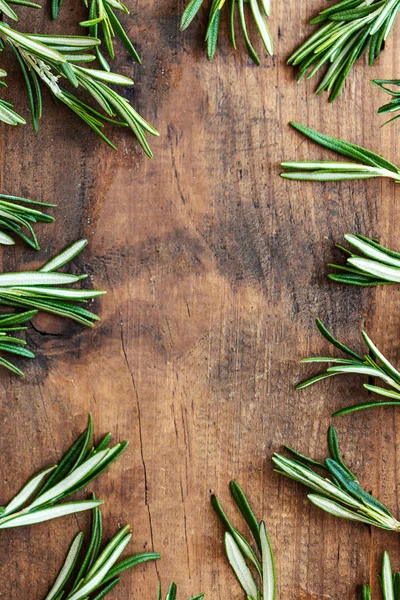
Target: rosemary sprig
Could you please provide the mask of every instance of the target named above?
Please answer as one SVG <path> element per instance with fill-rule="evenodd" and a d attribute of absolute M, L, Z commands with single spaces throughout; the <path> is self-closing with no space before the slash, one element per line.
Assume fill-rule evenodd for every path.
<path fill-rule="evenodd" d="M 45 469 L 34 476 L 25 484 L 17 495 L 5 506 L 0 507 L 0 529 L 11 528 L 35 524 L 74 513 L 96 508 L 104 502 L 97 500 L 63 502 L 67 497 L 85 487 L 96 478 L 105 470 L 123 453 L 127 446 L 127 442 L 118 443 L 112 447 L 108 447 L 112 434 L 107 434 L 97 447 L 92 445 L 92 419 L 89 414 L 88 427 L 77 439 L 58 464 Z"/>
<path fill-rule="evenodd" d="M 176 600 L 177 596 L 177 588 L 176 583 L 172 582 L 165 597 L 165 600 Z M 197 595 L 190 598 L 189 600 L 203 600 L 204 596 L 204 593 L 202 593 Z M 157 600 L 162 600 L 162 596 L 161 585 L 159 581 L 158 589 Z"/>
<path fill-rule="evenodd" d="M 395 406 L 400 405 L 400 374 L 379 350 L 365 332 L 361 332 L 368 349 L 368 353 L 362 356 L 350 349 L 335 338 L 317 318 L 317 326 L 322 335 L 331 343 L 345 354 L 348 358 L 315 357 L 302 359 L 301 363 L 334 363 L 334 366 L 328 367 L 325 372 L 319 374 L 297 385 L 295 389 L 300 390 L 329 377 L 345 374 L 357 374 L 366 376 L 369 380 L 377 378 L 392 388 L 388 389 L 369 383 L 364 383 L 363 387 L 371 392 L 390 399 L 385 401 L 376 401 L 350 406 L 335 412 L 333 416 L 340 416 L 368 408 L 384 406 Z"/>
<path fill-rule="evenodd" d="M 31 351 L 26 348 L 26 342 L 19 338 L 15 338 L 14 334 L 19 331 L 23 331 L 27 329 L 23 325 L 36 315 L 37 311 L 33 310 L 17 314 L 4 314 L 0 315 L 0 352 L 3 353 L 15 355 L 26 358 L 34 358 L 35 356 Z M 24 373 L 12 363 L 0 355 L 0 365 L 6 368 L 12 372 L 22 377 Z"/>
<path fill-rule="evenodd" d="M 388 177 L 394 179 L 396 183 L 400 182 L 400 169 L 379 155 L 362 147 L 320 133 L 312 129 L 295 122 L 289 123 L 296 129 L 320 145 L 359 162 L 355 163 L 332 161 L 295 161 L 285 162 L 280 165 L 288 170 L 280 174 L 283 178 L 295 180 L 316 181 L 339 181 L 374 178 L 379 177 Z"/>
<path fill-rule="evenodd" d="M 87 277 L 87 275 L 76 275 L 61 273 L 57 271 L 80 253 L 87 244 L 87 240 L 79 240 L 46 263 L 38 271 L 12 272 L 0 274 L 0 305 L 29 309 L 46 312 L 72 319 L 84 325 L 92 327 L 99 317 L 78 305 L 76 305 L 106 293 L 101 290 L 77 290 L 65 286 L 75 283 Z"/>
<path fill-rule="evenodd" d="M 396 112 L 400 110 L 400 91 L 397 91 L 391 87 L 387 87 L 387 85 L 400 87 L 400 80 L 380 79 L 376 79 L 371 82 L 384 92 L 392 96 L 390 102 L 382 106 L 377 110 L 378 114 L 383 114 Z M 394 117 L 388 120 L 385 124 L 393 122 L 400 118 L 400 115 L 395 115 Z"/>
<path fill-rule="evenodd" d="M 119 582 L 121 573 L 138 565 L 146 562 L 160 559 L 160 554 L 150 552 L 133 555 L 119 561 L 121 555 L 132 537 L 128 525 L 119 530 L 107 545 L 101 550 L 103 534 L 101 512 L 97 506 L 92 511 L 92 525 L 89 545 L 86 553 L 81 552 L 84 539 L 84 535 L 81 531 L 74 538 L 62 567 L 54 584 L 46 596 L 44 600 L 84 600 L 104 598 Z M 77 567 L 78 571 L 73 574 Z"/>
<path fill-rule="evenodd" d="M 341 92 L 347 77 L 356 60 L 368 51 L 370 67 L 374 64 L 375 59 L 379 56 L 397 18 L 400 8 L 400 0 L 341 0 L 323 11 L 315 18 L 311 20 L 311 24 L 316 24 L 320 27 L 289 57 L 288 63 L 298 67 L 299 71 L 298 78 L 299 82 L 307 73 L 307 78 L 313 77 L 322 67 L 326 66 L 326 70 L 316 90 L 317 94 L 327 90 L 330 94 L 329 99 L 332 103 Z"/>
<path fill-rule="evenodd" d="M 213 507 L 226 529 L 225 538 L 225 551 L 229 562 L 240 584 L 248 599 L 257 600 L 274 600 L 276 593 L 276 581 L 274 559 L 271 545 L 264 521 L 258 522 L 244 493 L 236 481 L 230 481 L 230 490 L 234 501 L 245 520 L 252 534 L 257 548 L 258 556 L 251 545 L 237 529 L 232 526 L 215 495 L 211 499 Z"/>
<path fill-rule="evenodd" d="M 343 461 L 339 448 L 337 435 L 334 428 L 330 426 L 328 434 L 328 442 L 330 457 L 325 459 L 323 463 L 312 460 L 285 446 L 286 450 L 292 455 L 291 459 L 277 453 L 272 458 L 277 472 L 301 483 L 311 489 L 313 493 L 308 495 L 308 499 L 316 506 L 334 516 L 352 521 L 364 523 L 388 530 L 400 531 L 400 523 L 385 506 L 362 488 L 356 477 Z M 319 474 L 316 469 L 324 471 L 324 477 Z M 331 479 L 326 478 L 325 473 L 329 474 Z"/>
<path fill-rule="evenodd" d="M 399 598 L 400 590 L 400 573 L 392 572 L 392 568 L 389 555 L 386 551 L 383 556 L 382 567 L 382 573 L 379 579 L 383 597 L 384 600 L 395 600 Z M 369 585 L 364 585 L 362 589 L 362 600 L 371 600 L 371 589 Z"/>
<path fill-rule="evenodd" d="M 336 246 L 347 255 L 346 266 L 333 264 L 329 264 L 330 267 L 340 270 L 342 273 L 329 273 L 327 277 L 336 282 L 361 286 L 376 286 L 381 284 L 400 283 L 400 254 L 393 251 L 381 245 L 374 239 L 370 239 L 364 236 L 347 234 L 344 238 L 361 256 L 339 245 Z"/>
<path fill-rule="evenodd" d="M 237 6 L 240 26 L 249 56 L 258 67 L 261 62 L 250 40 L 247 29 L 244 4 L 248 1 L 252 17 L 255 23 L 264 46 L 268 54 L 272 55 L 274 50 L 272 38 L 266 22 L 265 16 L 269 16 L 271 9 L 271 0 L 213 0 L 210 8 L 206 35 L 207 55 L 211 61 L 214 57 L 218 40 L 220 22 L 223 9 L 225 5 L 229 6 L 229 20 L 232 45 L 236 49 L 235 19 Z M 191 23 L 199 11 L 202 5 L 204 0 L 190 0 L 182 16 L 180 28 L 183 32 Z"/>
<path fill-rule="evenodd" d="M 54 99 L 66 105 L 94 130 L 111 148 L 116 149 L 115 145 L 105 136 L 102 130 L 106 122 L 127 127 L 133 132 L 144 151 L 149 157 L 153 156 L 146 138 L 147 133 L 158 137 L 158 132 L 138 114 L 125 98 L 108 85 L 130 86 L 134 82 L 129 78 L 119 74 L 80 66 L 80 63 L 90 62 L 97 57 L 89 52 L 100 44 L 99 39 L 86 36 L 54 36 L 20 33 L 0 22 L 0 40 L 12 48 L 19 62 L 25 80 L 34 129 L 37 130 L 42 114 L 41 82 L 49 89 Z M 105 114 L 99 112 L 59 85 L 62 80 L 68 81 L 74 88 L 86 91 Z"/>
<path fill-rule="evenodd" d="M 36 235 L 33 229 L 32 224 L 39 222 L 49 223 L 54 221 L 53 217 L 42 212 L 38 209 L 43 207 L 48 208 L 57 206 L 52 204 L 34 201 L 28 199 L 4 194 L 0 194 L 0 244 L 7 245 L 13 245 L 15 242 L 13 237 L 9 234 L 1 230 L 5 230 L 24 240 L 29 246 L 37 250 L 40 249 Z M 29 236 L 24 233 L 24 228 L 28 230 Z"/>

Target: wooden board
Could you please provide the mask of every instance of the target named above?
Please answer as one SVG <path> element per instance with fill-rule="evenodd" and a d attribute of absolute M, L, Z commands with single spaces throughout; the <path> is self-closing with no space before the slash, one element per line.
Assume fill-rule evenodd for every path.
<path fill-rule="evenodd" d="M 235 477 L 247 492 L 257 514 L 267 521 L 277 561 L 278 599 L 354 598 L 356 586 L 371 579 L 375 589 L 382 550 L 391 549 L 394 566 L 400 568 L 397 535 L 335 520 L 309 505 L 303 488 L 273 473 L 270 457 L 284 442 L 318 458 L 325 457 L 327 431 L 333 410 L 366 397 L 357 378 L 329 381 L 297 394 L 293 385 L 310 372 L 297 362 L 308 353 L 330 352 L 313 325 L 317 315 L 350 344 L 361 349 L 359 330 L 364 326 L 386 355 L 399 365 L 399 290 L 392 287 L 372 291 L 348 289 L 326 282 L 326 264 L 338 256 L 332 247 L 347 231 L 379 236 L 384 243 L 398 249 L 398 191 L 390 180 L 308 185 L 280 180 L 279 164 L 282 159 L 330 157 L 287 127 L 292 119 L 370 148 L 399 163 L 399 126 L 380 127 L 383 121 L 374 113 L 386 99 L 369 82 L 374 77 L 399 77 L 400 40 L 393 35 L 376 66 L 370 70 L 363 61 L 352 71 L 343 94 L 334 105 L 313 94 L 314 80 L 297 85 L 285 59 L 310 30 L 307 21 L 327 2 L 275 2 L 271 25 L 278 52 L 256 69 L 243 51 L 235 53 L 223 33 L 215 61 L 208 63 L 203 52 L 205 13 L 185 35 L 177 31 L 184 0 L 127 1 L 133 17 L 124 20 L 140 48 L 144 65 L 137 67 L 120 47 L 115 69 L 135 78 L 136 88 L 126 93 L 140 112 L 160 129 L 160 139 L 151 141 L 156 158 L 147 161 L 124 130 L 111 132 L 119 153 L 111 151 L 63 108 L 55 108 L 47 98 L 39 136 L 29 128 L 1 128 L 1 191 L 57 202 L 56 224 L 39 228 L 42 250 L 37 254 L 19 245 L 1 252 L 2 269 L 11 270 L 38 265 L 77 237 L 88 237 L 89 246 L 75 264 L 90 274 L 93 285 L 109 292 L 96 306 L 103 322 L 93 330 L 41 316 L 26 335 L 38 358 L 25 365 L 24 381 L 1 373 L 0 500 L 7 501 L 31 473 L 56 460 L 85 426 L 88 410 L 93 414 L 97 437 L 110 430 L 116 440 L 129 439 L 129 450 L 90 489 L 107 501 L 103 510 L 106 535 L 128 521 L 134 530 L 130 551 L 157 550 L 164 556 L 160 562 L 126 574 L 111 598 L 155 598 L 158 575 L 165 590 L 172 579 L 177 583 L 180 599 L 204 590 L 209 598 L 243 598 L 223 556 L 222 531 L 210 506 L 210 491 L 217 492 L 232 515 L 227 482 Z M 79 516 L 0 534 L 0 597 L 7 599 L 42 599 L 60 565 L 69 543 L 78 528 L 88 531 L 89 515 Z M 345 456 L 364 484 L 397 513 L 399 493 L 399 411 L 381 409 L 336 420 Z M 70 0 L 65 0 L 59 22 L 53 24 L 44 9 L 32 24 L 39 31 L 79 31 L 74 25 L 85 13 Z M 15 108 L 26 114 L 23 88 L 16 85 L 9 92 L 21 90 Z M 32 25 L 31 11 L 20 27 Z"/>

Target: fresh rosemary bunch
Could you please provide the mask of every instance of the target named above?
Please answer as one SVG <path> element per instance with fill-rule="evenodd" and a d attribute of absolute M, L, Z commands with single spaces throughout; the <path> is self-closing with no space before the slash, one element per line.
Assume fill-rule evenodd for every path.
<path fill-rule="evenodd" d="M 245 520 L 253 536 L 259 556 L 255 552 L 251 545 L 237 529 L 232 526 L 215 495 L 211 499 L 213 507 L 226 529 L 225 538 L 225 551 L 229 562 L 248 600 L 274 600 L 276 593 L 276 581 L 273 552 L 264 521 L 258 522 L 244 493 L 236 481 L 230 481 L 230 490 L 234 501 Z M 257 585 L 255 577 L 259 580 Z"/>
<path fill-rule="evenodd" d="M 86 275 L 74 275 L 57 272 L 61 267 L 69 262 L 82 251 L 87 244 L 87 240 L 79 240 L 46 263 L 37 271 L 14 272 L 0 274 L 0 304 L 20 308 L 27 308 L 54 314 L 72 319 L 84 325 L 92 327 L 99 317 L 77 304 L 104 294 L 106 291 L 96 290 L 78 290 L 64 286 L 75 283 L 87 277 Z"/>
<path fill-rule="evenodd" d="M 379 579 L 383 597 L 384 600 L 397 600 L 400 596 L 400 573 L 394 573 L 393 574 L 389 555 L 386 551 L 383 556 L 382 567 L 382 573 Z M 371 600 L 371 589 L 369 585 L 364 585 L 362 589 L 362 600 Z"/>
<path fill-rule="evenodd" d="M 273 55 L 273 41 L 264 16 L 269 16 L 271 9 L 271 0 L 213 0 L 210 8 L 206 35 L 207 51 L 207 56 L 211 61 L 214 57 L 218 40 L 221 15 L 224 5 L 229 5 L 229 15 L 230 33 L 233 46 L 236 50 L 235 17 L 237 7 L 240 27 L 247 48 L 248 54 L 255 64 L 259 66 L 261 62 L 250 40 L 247 29 L 244 4 L 248 2 L 250 6 L 250 10 L 255 23 L 264 46 L 268 54 Z M 182 16 L 180 28 L 183 32 L 191 23 L 199 11 L 202 5 L 204 0 L 190 0 Z"/>
<path fill-rule="evenodd" d="M 52 519 L 98 507 L 103 501 L 94 500 L 63 502 L 67 497 L 85 487 L 96 478 L 105 470 L 123 453 L 127 446 L 127 442 L 118 443 L 112 447 L 108 447 L 112 434 L 107 434 L 97 447 L 92 445 L 92 419 L 89 414 L 88 426 L 66 453 L 58 465 L 47 468 L 31 478 L 7 505 L 0 507 L 0 529 L 19 527 L 47 521 Z"/>
<path fill-rule="evenodd" d="M 400 183 L 400 169 L 379 155 L 362 147 L 320 133 L 312 129 L 295 122 L 289 123 L 296 129 L 320 145 L 359 162 L 355 163 L 332 161 L 293 161 L 281 163 L 282 168 L 288 170 L 280 174 L 283 178 L 295 180 L 318 181 L 339 181 L 363 179 L 382 177 L 389 177 Z"/>
<path fill-rule="evenodd" d="M 55 36 L 20 33 L 12 29 L 6 24 L 0 22 L 0 40 L 10 46 L 16 55 L 25 80 L 34 129 L 38 129 L 39 120 L 42 116 L 42 100 L 40 82 L 44 83 L 56 100 L 66 105 L 94 130 L 111 148 L 116 149 L 115 145 L 101 131 L 106 122 L 127 127 L 133 132 L 144 151 L 149 157 L 153 156 L 146 138 L 147 133 L 157 136 L 158 132 L 136 112 L 126 99 L 108 85 L 132 86 L 133 81 L 128 77 L 115 73 L 84 67 L 79 64 L 95 60 L 95 55 L 87 53 L 100 44 L 99 39 L 86 36 Z M 75 88 L 80 88 L 87 92 L 105 113 L 103 114 L 93 108 L 62 87 L 59 82 L 64 79 Z M 120 120 L 115 120 L 115 115 Z"/>
<path fill-rule="evenodd" d="M 300 390 L 329 377 L 344 374 L 357 374 L 366 376 L 369 381 L 362 386 L 369 391 L 389 399 L 385 401 L 376 401 L 350 406 L 335 412 L 333 416 L 340 416 L 368 408 L 383 406 L 393 406 L 400 405 L 400 374 L 379 350 L 365 332 L 361 332 L 368 349 L 368 353 L 362 356 L 349 348 L 336 339 L 317 318 L 317 326 L 322 335 L 331 343 L 350 358 L 319 357 L 305 358 L 300 363 L 332 363 L 336 366 L 328 367 L 325 372 L 319 374 L 297 385 L 295 389 Z M 380 380 L 392 388 L 390 390 L 371 383 L 371 378 Z"/>
<path fill-rule="evenodd" d="M 400 91 L 397 91 L 391 87 L 387 87 L 387 85 L 400 87 L 400 80 L 377 79 L 371 82 L 384 92 L 392 96 L 391 101 L 378 109 L 378 114 L 383 114 L 396 112 L 400 110 Z M 395 115 L 394 117 L 388 120 L 385 124 L 395 121 L 400 118 L 400 115 Z"/>
<path fill-rule="evenodd" d="M 291 55 L 287 63 L 299 68 L 298 78 L 299 82 L 306 74 L 308 78 L 313 77 L 322 67 L 326 66 L 326 70 L 316 90 L 317 94 L 326 91 L 330 92 L 329 99 L 331 103 L 337 98 L 354 63 L 368 50 L 369 56 L 369 63 L 371 67 L 380 54 L 397 18 L 400 8 L 400 0 L 341 0 L 323 11 L 315 18 L 311 20 L 311 24 L 316 24 L 320 27 Z"/>
<path fill-rule="evenodd" d="M 26 342 L 19 338 L 15 338 L 14 334 L 19 331 L 23 331 L 27 329 L 23 325 L 31 319 L 38 312 L 35 310 L 34 310 L 16 314 L 4 314 L 0 315 L 0 352 L 11 354 L 26 358 L 34 358 L 35 356 L 31 351 L 26 348 Z M 12 363 L 0 355 L 0 365 L 6 368 L 12 372 L 22 377 L 24 373 Z"/>
<path fill-rule="evenodd" d="M 128 525 L 120 529 L 107 545 L 101 551 L 103 533 L 102 526 L 102 516 L 99 508 L 95 507 L 92 511 L 92 525 L 89 545 L 86 553 L 81 552 L 84 539 L 84 535 L 81 531 L 76 535 L 71 545 L 64 563 L 53 586 L 46 596 L 44 600 L 90 600 L 104 598 L 119 582 L 121 573 L 138 565 L 146 562 L 160 559 L 160 554 L 150 552 L 133 555 L 119 561 L 120 557 L 131 538 L 130 529 Z M 77 567 L 78 571 L 73 574 Z"/>
<path fill-rule="evenodd" d="M 308 495 L 309 500 L 318 507 L 334 516 L 352 521 L 360 522 L 379 527 L 387 530 L 400 531 L 400 523 L 387 508 L 362 488 L 356 477 L 343 461 L 339 448 L 337 435 L 334 428 L 330 426 L 328 434 L 328 442 L 330 457 L 321 463 L 305 457 L 289 447 L 285 446 L 286 450 L 291 454 L 291 458 L 275 453 L 272 459 L 277 472 L 303 484 L 315 492 Z M 321 470 L 325 475 L 323 477 L 315 469 Z M 326 474 L 330 475 L 331 479 L 326 478 Z"/>
<path fill-rule="evenodd" d="M 57 205 L 35 201 L 24 198 L 2 194 L 0 194 L 0 243 L 4 245 L 13 245 L 15 242 L 12 236 L 8 233 L 1 231 L 1 229 L 8 231 L 24 240 L 29 246 L 37 250 L 40 249 L 37 238 L 33 229 L 32 224 L 39 222 L 49 223 L 54 221 L 53 217 L 42 212 L 38 209 L 43 207 L 52 208 Z M 28 230 L 29 236 L 24 233 L 24 228 Z"/>
<path fill-rule="evenodd" d="M 331 264 L 329 266 L 341 271 L 341 273 L 329 273 L 328 276 L 331 280 L 341 283 L 350 284 L 360 286 L 376 286 L 381 284 L 400 283 L 400 254 L 381 246 L 377 240 L 368 238 L 364 236 L 347 234 L 343 238 L 362 255 L 360 256 L 338 244 L 337 247 L 347 255 L 347 259 L 346 266 Z"/>

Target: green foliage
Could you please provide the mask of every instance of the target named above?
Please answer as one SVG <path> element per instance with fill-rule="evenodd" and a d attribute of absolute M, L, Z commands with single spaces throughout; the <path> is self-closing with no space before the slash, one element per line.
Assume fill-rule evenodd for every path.
<path fill-rule="evenodd" d="M 341 155 L 359 162 L 355 163 L 332 161 L 291 161 L 280 164 L 286 170 L 280 175 L 284 178 L 293 180 L 310 181 L 342 181 L 383 177 L 389 177 L 400 183 L 400 169 L 390 162 L 379 155 L 362 147 L 320 133 L 312 129 L 295 122 L 289 123 L 296 129 L 318 144 Z"/>
<path fill-rule="evenodd" d="M 288 458 L 278 453 L 274 454 L 273 461 L 277 472 L 305 485 L 314 492 L 307 497 L 313 504 L 331 515 L 344 519 L 376 526 L 387 530 L 400 531 L 400 522 L 396 520 L 390 511 L 370 494 L 363 489 L 352 472 L 345 464 L 340 453 L 338 441 L 335 429 L 330 426 L 328 434 L 328 442 L 330 457 L 325 459 L 324 463 L 317 463 L 286 446 L 285 447 L 292 457 Z M 316 470 L 321 470 L 325 476 L 320 475 Z"/>
<path fill-rule="evenodd" d="M 332 103 L 339 95 L 354 64 L 363 55 L 368 52 L 370 67 L 374 64 L 375 59 L 378 58 L 392 30 L 400 10 L 400 0 L 342 0 L 322 11 L 316 18 L 311 20 L 311 24 L 316 24 L 319 28 L 289 57 L 288 64 L 298 67 L 298 78 L 299 82 L 305 76 L 312 78 L 321 68 L 326 67 L 325 72 L 316 90 L 317 95 L 324 91 L 329 92 L 329 99 Z"/>
<path fill-rule="evenodd" d="M 85 487 L 95 479 L 105 470 L 123 453 L 127 446 L 127 442 L 119 443 L 111 447 L 107 447 L 112 435 L 107 435 L 97 447 L 92 445 L 92 420 L 89 414 L 88 427 L 78 438 L 58 464 L 45 469 L 31 478 L 6 506 L 0 507 L 0 529 L 19 527 L 47 521 L 52 519 L 98 507 L 102 502 L 94 499 L 85 501 L 64 502 L 67 497 Z"/>
<path fill-rule="evenodd" d="M 56 102 L 65 104 L 96 132 L 108 145 L 115 149 L 115 145 L 105 135 L 102 130 L 106 122 L 129 128 L 135 136 L 146 154 L 152 158 L 152 153 L 146 138 L 147 133 L 158 137 L 158 132 L 145 120 L 137 112 L 124 97 L 116 92 L 110 85 L 129 86 L 134 82 L 128 77 L 107 71 L 83 67 L 82 63 L 92 62 L 97 56 L 91 52 L 101 44 L 97 38 L 86 36 L 57 36 L 21 33 L 0 22 L 0 41 L 12 48 L 18 60 L 26 85 L 33 126 L 37 131 L 42 114 L 42 101 L 41 84 L 46 86 Z M 82 90 L 89 94 L 102 112 L 93 108 L 60 85 L 62 81 L 68 82 L 73 88 Z"/>
<path fill-rule="evenodd" d="M 245 3 L 249 4 L 249 8 L 253 19 L 255 23 L 264 46 L 268 54 L 273 55 L 273 42 L 265 17 L 270 15 L 271 7 L 270 0 L 212 0 L 211 6 L 209 12 L 208 23 L 206 35 L 207 55 L 211 61 L 214 57 L 218 41 L 219 31 L 222 13 L 225 5 L 228 6 L 230 30 L 232 45 L 236 50 L 236 37 L 235 28 L 236 8 L 238 13 L 240 28 L 249 56 L 258 67 L 261 64 L 258 56 L 251 42 L 248 34 L 245 13 Z M 202 6 L 204 0 L 190 0 L 182 16 L 180 27 L 182 32 L 190 25 Z"/>
<path fill-rule="evenodd" d="M 256 552 L 244 537 L 231 523 L 223 510 L 218 498 L 213 494 L 212 499 L 212 504 L 226 530 L 225 537 L 225 551 L 229 562 L 248 600 L 275 600 L 276 592 L 276 581 L 274 559 L 271 545 L 264 521 L 258 522 L 244 493 L 236 481 L 230 481 L 230 489 L 234 502 L 241 513 L 252 534 L 256 547 Z"/>
<path fill-rule="evenodd" d="M 32 225 L 38 222 L 42 222 L 49 223 L 54 221 L 54 218 L 38 210 L 43 207 L 48 208 L 52 208 L 56 205 L 34 201 L 24 198 L 2 194 L 0 194 L 0 245 L 13 245 L 15 242 L 13 236 L 17 236 L 26 242 L 32 248 L 38 250 L 40 249 L 38 241 Z M 24 232 L 25 228 L 29 235 Z"/>
<path fill-rule="evenodd" d="M 334 365 L 327 368 L 325 372 L 319 374 L 297 385 L 295 389 L 300 390 L 329 377 L 346 374 L 366 376 L 368 382 L 362 386 L 368 391 L 390 399 L 383 401 L 376 401 L 349 406 L 336 412 L 333 416 L 340 416 L 365 409 L 375 407 L 400 405 L 400 374 L 379 350 L 365 332 L 361 332 L 363 339 L 367 346 L 368 352 L 363 356 L 358 354 L 337 340 L 317 318 L 317 325 L 321 335 L 350 358 L 319 357 L 305 358 L 300 362 L 305 363 L 333 363 Z M 389 386 L 389 389 L 375 385 L 376 378 Z"/>
<path fill-rule="evenodd" d="M 132 537 L 127 526 L 120 529 L 106 546 L 101 550 L 103 537 L 102 516 L 99 508 L 92 508 L 92 527 L 89 545 L 86 552 L 82 552 L 82 547 L 85 535 L 81 532 L 76 535 L 71 545 L 66 558 L 53 586 L 46 596 L 45 600 L 89 600 L 98 600 L 105 597 L 119 582 L 121 573 L 143 563 L 159 559 L 160 555 L 156 553 L 142 553 L 130 556 L 120 561 L 121 555 Z"/>

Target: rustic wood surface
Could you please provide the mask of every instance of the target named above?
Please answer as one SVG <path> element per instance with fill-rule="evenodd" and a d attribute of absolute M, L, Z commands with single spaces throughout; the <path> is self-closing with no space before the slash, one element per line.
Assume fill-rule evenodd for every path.
<path fill-rule="evenodd" d="M 36 266 L 79 236 L 88 238 L 89 246 L 75 263 L 90 273 L 93 284 L 109 293 L 95 305 L 103 321 L 93 331 L 48 317 L 38 316 L 26 335 L 38 358 L 24 362 L 25 380 L 0 373 L 2 405 L 0 447 L 1 501 L 6 501 L 33 472 L 56 460 L 85 426 L 89 410 L 93 415 L 97 437 L 111 430 L 115 440 L 129 439 L 129 451 L 90 487 L 107 502 L 103 510 L 106 535 L 128 521 L 134 530 L 130 551 L 156 550 L 162 553 L 161 562 L 124 574 L 119 588 L 109 598 L 155 598 L 158 575 L 165 590 L 171 579 L 177 583 L 180 599 L 204 590 L 209 598 L 244 598 L 223 556 L 222 531 L 210 506 L 210 491 L 217 492 L 232 515 L 227 482 L 235 477 L 248 494 L 256 513 L 267 521 L 277 561 L 279 599 L 327 598 L 354 599 L 357 586 L 371 579 L 377 591 L 376 575 L 384 548 L 392 551 L 393 566 L 400 568 L 397 534 L 338 521 L 308 504 L 305 489 L 273 473 L 270 457 L 284 442 L 318 458 L 324 457 L 331 411 L 365 398 L 357 378 L 332 380 L 296 394 L 293 385 L 311 371 L 297 363 L 305 354 L 331 351 L 313 325 L 317 315 L 354 347 L 361 347 L 359 332 L 363 326 L 393 362 L 399 364 L 399 289 L 358 290 L 327 283 L 325 265 L 337 255 L 332 246 L 348 231 L 377 236 L 398 250 L 398 190 L 391 180 L 307 185 L 279 179 L 279 162 L 284 159 L 330 157 L 287 127 L 291 119 L 373 149 L 400 163 L 399 126 L 380 127 L 383 120 L 374 113 L 386 99 L 369 83 L 372 77 L 399 77 L 400 23 L 374 69 L 361 62 L 350 75 L 344 93 L 333 106 L 313 94 L 314 80 L 297 85 L 284 59 L 310 30 L 307 20 L 327 4 L 321 0 L 276 2 L 270 22 L 278 51 L 273 59 L 264 55 L 261 69 L 252 65 L 245 52 L 234 52 L 223 33 L 215 60 L 207 63 L 203 50 L 205 12 L 184 35 L 177 31 L 184 0 L 127 0 L 133 17 L 124 19 L 143 56 L 143 67 L 134 64 L 120 47 L 115 69 L 134 77 L 137 87 L 127 93 L 138 110 L 160 129 L 160 139 L 150 141 L 156 158 L 146 160 L 129 134 L 112 131 L 120 152 L 112 152 L 64 108 L 55 108 L 47 97 L 39 136 L 28 127 L 1 128 L 1 191 L 57 202 L 56 224 L 40 226 L 41 252 L 35 253 L 20 245 L 0 252 L 3 270 Z M 90 516 L 83 514 L 28 528 L 0 532 L 0 597 L 42 600 L 78 527 L 87 532 Z M 400 476 L 398 451 L 400 412 L 384 408 L 347 417 L 336 421 L 346 459 L 366 486 L 397 513 Z M 50 23 L 47 12 L 23 14 L 21 30 L 76 32 L 75 23 L 85 15 L 74 0 L 65 0 L 59 22 Z M 16 109 L 27 115 L 23 88 L 14 82 L 5 98 L 17 94 Z"/>

